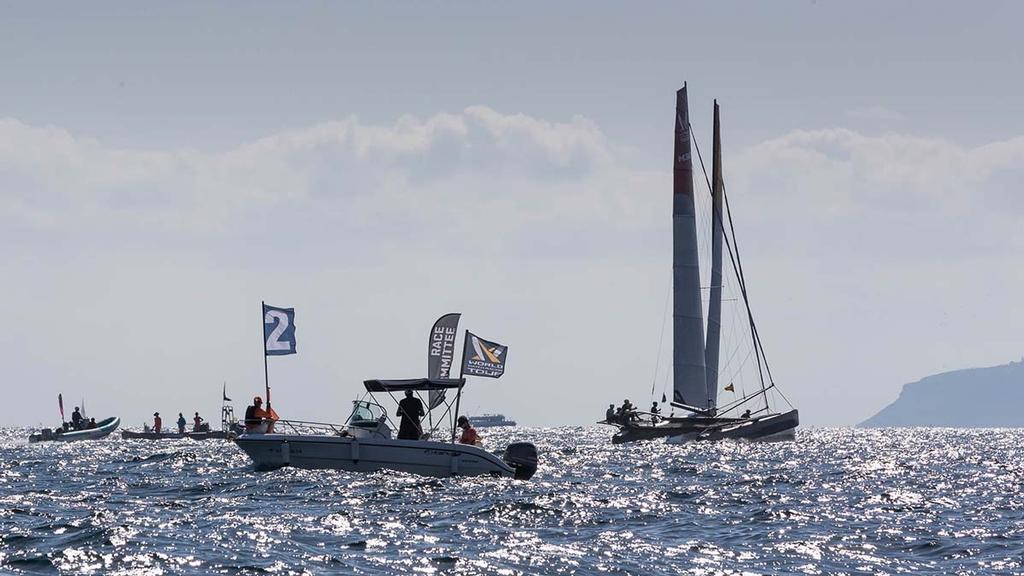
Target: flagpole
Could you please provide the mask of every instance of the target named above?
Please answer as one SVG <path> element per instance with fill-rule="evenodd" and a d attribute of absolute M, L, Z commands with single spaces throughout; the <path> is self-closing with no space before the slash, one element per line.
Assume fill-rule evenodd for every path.
<path fill-rule="evenodd" d="M 271 402 L 269 381 L 266 343 L 265 320 L 265 301 L 261 301 L 261 321 L 263 336 L 262 338 L 263 342 L 265 377 L 265 390 L 267 405 L 267 410 L 269 413 L 271 406 Z"/>
<path fill-rule="evenodd" d="M 463 389 L 461 385 L 458 389 L 455 406 L 455 410 L 454 414 L 455 424 L 452 428 L 451 438 L 451 442 L 454 443 L 459 414 L 461 396 Z M 466 342 L 464 337 L 464 343 L 460 363 L 459 379 L 461 380 L 464 378 L 463 373 L 466 351 Z"/>

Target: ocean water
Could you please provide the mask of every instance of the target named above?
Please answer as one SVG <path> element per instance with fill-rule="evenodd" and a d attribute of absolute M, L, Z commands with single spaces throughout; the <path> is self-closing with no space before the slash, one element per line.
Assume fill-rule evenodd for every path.
<path fill-rule="evenodd" d="M 534 441 L 542 451 L 542 465 L 531 482 L 487 478 L 438 480 L 397 473 L 358 474 L 290 469 L 255 473 L 244 454 L 228 441 L 105 441 L 26 445 L 24 429 L 0 432 L 0 573 L 33 574 L 886 574 L 1024 573 L 1024 431 L 925 429 L 896 430 L 802 429 L 796 442 L 770 444 L 724 443 L 669 446 L 657 441 L 613 447 L 609 428 L 485 429 L 487 448 L 497 450 L 515 438 Z"/>

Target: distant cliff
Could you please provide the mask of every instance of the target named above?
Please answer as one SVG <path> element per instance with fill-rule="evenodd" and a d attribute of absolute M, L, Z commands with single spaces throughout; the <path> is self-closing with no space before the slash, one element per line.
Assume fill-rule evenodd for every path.
<path fill-rule="evenodd" d="M 905 384 L 898 399 L 870 418 L 859 424 L 860 427 L 898 427 L 921 426 L 956 427 L 1024 427 L 1024 360 L 993 367 L 958 370 L 926 377 L 916 382 Z"/>

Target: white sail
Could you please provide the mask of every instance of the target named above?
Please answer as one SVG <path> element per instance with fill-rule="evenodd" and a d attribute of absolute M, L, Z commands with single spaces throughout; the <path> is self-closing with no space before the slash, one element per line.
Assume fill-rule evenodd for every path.
<path fill-rule="evenodd" d="M 674 401 L 699 408 L 709 408 L 706 381 L 704 349 L 704 332 L 701 299 L 694 196 L 692 176 L 692 163 L 686 85 L 677 94 L 673 181 L 673 365 Z"/>

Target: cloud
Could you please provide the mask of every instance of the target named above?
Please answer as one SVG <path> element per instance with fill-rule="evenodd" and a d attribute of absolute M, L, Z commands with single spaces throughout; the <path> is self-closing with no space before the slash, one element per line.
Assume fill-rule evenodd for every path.
<path fill-rule="evenodd" d="M 220 153 L 204 154 L 192 151 L 150 151 L 114 149 L 58 128 L 29 126 L 12 119 L 0 120 L 0 171 L 3 175 L 5 200 L 9 207 L 7 227 L 67 227 L 104 217 L 130 217 L 149 225 L 207 228 L 229 226 L 232 218 L 258 206 L 285 206 L 298 202 L 359 203 L 361 198 L 403 195 L 399 190 L 438 188 L 440 183 L 473 177 L 491 182 L 512 181 L 522 184 L 516 196 L 529 197 L 536 183 L 557 186 L 559 182 L 579 180 L 614 168 L 610 144 L 592 122 L 578 117 L 566 123 L 549 123 L 521 115 L 504 115 L 479 105 L 458 114 L 439 114 L 425 120 L 405 116 L 389 126 L 366 125 L 353 118 L 269 136 Z M 495 194 L 476 194 L 439 200 L 514 205 L 521 203 Z M 428 203 L 422 197 L 406 195 L 394 211 L 418 210 Z"/>
<path fill-rule="evenodd" d="M 1013 222 L 1024 207 L 1024 199 L 1018 183 L 1024 180 L 1024 136 L 969 149 L 943 140 L 900 134 L 867 135 L 847 129 L 827 129 L 810 131 L 795 131 L 759 144 L 741 152 L 733 162 L 731 187 L 751 202 L 750 209 L 773 220 L 776 225 L 782 220 L 796 224 L 802 229 L 820 231 L 820 240 L 834 244 L 843 239 L 854 252 L 868 253 L 866 246 L 884 248 L 890 257 L 898 257 L 904 246 L 916 247 L 912 254 L 918 256 L 929 247 L 948 256 L 992 248 L 1002 242 L 1018 248 L 1024 246 Z"/>

